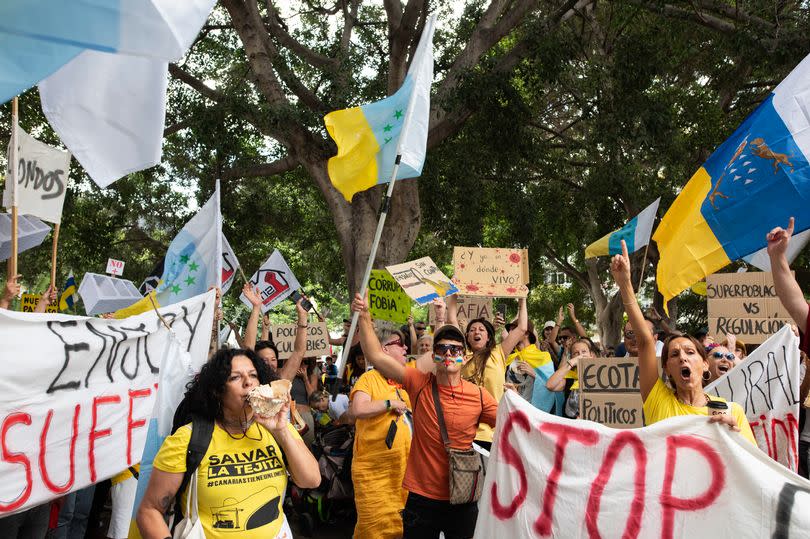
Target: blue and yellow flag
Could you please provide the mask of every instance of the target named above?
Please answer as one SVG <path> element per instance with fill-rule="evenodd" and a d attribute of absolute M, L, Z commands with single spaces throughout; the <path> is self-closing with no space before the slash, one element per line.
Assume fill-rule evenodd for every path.
<path fill-rule="evenodd" d="M 421 173 L 425 158 L 430 106 L 430 88 L 433 77 L 432 37 L 435 20 L 435 15 L 428 19 L 403 84 L 396 93 L 380 101 L 365 105 L 331 112 L 324 117 L 326 129 L 338 147 L 338 154 L 328 160 L 328 173 L 332 183 L 349 203 L 356 193 L 390 181 L 397 155 L 401 155 L 397 179 L 417 178 Z"/>
<path fill-rule="evenodd" d="M 776 225 L 786 225 L 790 216 L 796 216 L 797 233 L 810 227 L 810 168 L 807 163 L 810 151 L 810 59 L 808 55 L 745 120 L 693 176 L 676 199 L 660 223 L 653 238 L 657 242 L 660 254 L 657 272 L 657 285 L 666 302 L 688 287 L 729 264 L 766 246 L 766 234 Z"/>
<path fill-rule="evenodd" d="M 59 305 L 59 310 L 63 311 L 74 306 L 77 289 L 75 278 L 71 270 L 65 283 L 64 288 L 60 296 Z"/>
<path fill-rule="evenodd" d="M 585 258 L 592 258 L 600 256 L 622 254 L 621 241 L 625 240 L 628 249 L 628 253 L 632 253 L 648 245 L 652 232 L 660 201 L 660 197 L 629 221 L 621 228 L 606 235 L 588 246 L 585 251 Z"/>

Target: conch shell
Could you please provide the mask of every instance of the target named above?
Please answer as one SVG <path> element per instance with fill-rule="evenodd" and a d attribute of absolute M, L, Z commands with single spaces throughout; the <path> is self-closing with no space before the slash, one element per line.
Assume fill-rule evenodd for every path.
<path fill-rule="evenodd" d="M 248 401 L 254 412 L 266 416 L 273 416 L 279 413 L 282 408 L 290 399 L 291 382 L 287 379 L 274 381 L 269 385 L 265 384 L 252 389 L 248 395 Z"/>

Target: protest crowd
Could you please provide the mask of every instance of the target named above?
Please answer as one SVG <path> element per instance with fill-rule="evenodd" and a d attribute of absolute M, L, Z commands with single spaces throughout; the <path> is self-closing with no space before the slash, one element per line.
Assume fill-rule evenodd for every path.
<path fill-rule="evenodd" d="M 153 114 L 102 122 L 93 144 L 77 140 L 58 115 L 127 97 L 86 92 L 82 82 L 113 64 L 117 74 L 183 73 L 177 62 L 190 48 L 216 2 L 202 0 L 143 11 L 84 3 L 87 36 L 71 29 L 47 40 L 33 29 L 41 16 L 53 26 L 71 13 L 57 4 L 28 17 L 19 0 L 0 8 L 0 37 L 18 36 L 33 67 L 14 69 L 0 61 L 0 98 L 12 101 L 12 126 L 0 232 L 0 257 L 8 266 L 0 300 L 0 362 L 0 539 L 124 539 L 274 538 L 351 536 L 357 539 L 439 539 L 612 536 L 633 537 L 794 537 L 810 535 L 810 326 L 810 304 L 791 265 L 808 241 L 809 219 L 804 191 L 810 183 L 809 55 L 709 158 L 659 219 L 659 198 L 618 229 L 587 246 L 584 260 L 602 257 L 604 305 L 579 319 L 576 304 L 555 305 L 547 321 L 530 289 L 529 268 L 543 258 L 523 247 L 452 247 L 452 264 L 437 265 L 430 256 L 384 264 L 376 258 L 397 181 L 420 177 L 428 146 L 435 15 L 408 3 L 405 17 L 420 21 L 395 93 L 378 102 L 326 113 L 322 124 L 337 151 L 323 166 L 330 194 L 350 206 L 356 194 L 386 184 L 373 239 L 362 280 L 324 316 L 315 293 L 308 295 L 278 248 L 248 278 L 223 232 L 222 198 L 230 194 L 216 178 L 212 195 L 181 228 L 140 288 L 123 278 L 124 261 L 109 258 L 105 274 L 89 272 L 57 284 L 58 239 L 65 193 L 42 195 L 45 180 L 67 184 L 72 154 L 43 144 L 19 128 L 18 95 L 38 83 L 44 111 L 62 141 L 101 189 L 124 175 L 159 164 L 166 102 Z M 157 161 L 137 164 L 89 159 L 87 147 L 124 147 L 141 138 L 155 120 Z M 708 312 L 706 328 L 683 333 L 669 301 L 701 282 Z M 51 230 L 53 224 L 50 280 L 38 296 L 23 286 L 24 274 L 46 270 L 19 267 L 17 254 L 40 246 Z M 266 21 L 258 7 L 233 25 L 266 56 L 278 56 L 274 40 L 253 39 L 250 27 L 258 22 L 293 40 L 269 1 Z M 643 278 L 652 242 L 656 273 L 653 300 Z M 747 211 L 723 211 L 744 188 Z M 121 37 L 95 36 L 92 28 L 120 25 Z M 342 1 L 334 9 L 356 18 L 357 4 Z M 579 2 L 566 7 L 555 19 L 564 20 L 580 9 Z M 222 12 L 240 13 L 236 1 L 222 3 Z M 229 300 L 243 313 L 225 319 Z M 403 11 L 399 2 L 384 2 L 386 12 Z M 165 98 L 165 79 L 149 87 Z M 245 76 L 278 83 L 260 70 Z M 3 29 L 4 17 L 21 27 L 10 33 Z M 742 259 L 737 273 L 719 271 Z M 220 89 L 206 88 L 213 101 Z"/>

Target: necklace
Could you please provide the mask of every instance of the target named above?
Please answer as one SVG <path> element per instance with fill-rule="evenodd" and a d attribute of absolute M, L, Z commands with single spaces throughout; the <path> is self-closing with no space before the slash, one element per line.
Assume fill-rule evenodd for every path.
<path fill-rule="evenodd" d="M 702 397 L 706 400 L 705 401 L 702 405 L 698 406 L 695 404 L 686 402 L 686 401 L 679 396 L 676 395 L 678 401 L 685 405 L 691 406 L 694 407 L 702 407 L 707 405 L 710 400 L 710 399 L 706 393 L 703 393 Z"/>

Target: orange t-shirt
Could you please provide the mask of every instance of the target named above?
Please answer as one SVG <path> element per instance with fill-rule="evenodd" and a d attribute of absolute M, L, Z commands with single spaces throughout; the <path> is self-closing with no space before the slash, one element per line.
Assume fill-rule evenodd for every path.
<path fill-rule="evenodd" d="M 449 500 L 449 461 L 443 442 L 434 405 L 431 386 L 434 375 L 424 373 L 416 369 L 406 369 L 403 385 L 413 401 L 414 433 L 403 484 L 404 488 L 411 492 L 435 500 Z M 479 421 L 494 427 L 498 404 L 488 391 L 470 382 L 462 380 L 460 385 L 451 387 L 439 384 L 438 388 L 445 422 L 451 447 L 455 449 L 469 449 L 475 437 Z"/>

